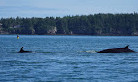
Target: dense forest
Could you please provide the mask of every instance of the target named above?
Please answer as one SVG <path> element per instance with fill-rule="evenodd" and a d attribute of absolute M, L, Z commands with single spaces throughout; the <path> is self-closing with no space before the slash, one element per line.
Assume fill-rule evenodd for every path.
<path fill-rule="evenodd" d="M 74 16 L 56 17 L 37 18 L 36 17 L 28 18 L 23 18 L 19 17 L 13 18 L 1 18 L 0 21 L 0 34 L 37 34 L 41 35 L 46 34 L 65 34 L 88 35 L 138 35 L 138 13 L 132 13 L 128 14 L 101 14 L 87 15 L 83 15 L 79 16 L 79 15 Z"/>

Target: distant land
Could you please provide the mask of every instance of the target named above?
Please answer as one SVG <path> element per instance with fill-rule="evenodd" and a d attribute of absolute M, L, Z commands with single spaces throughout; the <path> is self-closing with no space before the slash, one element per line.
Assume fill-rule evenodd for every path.
<path fill-rule="evenodd" d="M 18 17 L 14 18 L 1 18 L 0 21 L 0 34 L 18 34 L 37 35 L 75 35 L 106 35 L 124 36 L 134 36 L 138 35 L 138 13 L 134 13 L 116 14 L 106 14 L 98 13 L 100 14 L 88 15 L 83 15 L 79 16 L 79 15 L 74 16 L 56 17 L 51 17 L 39 18 L 35 17 L 29 18 L 22 18 Z"/>

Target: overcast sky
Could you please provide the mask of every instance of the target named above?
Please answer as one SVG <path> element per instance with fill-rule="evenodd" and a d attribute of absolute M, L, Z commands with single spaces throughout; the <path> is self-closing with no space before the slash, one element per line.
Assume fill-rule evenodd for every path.
<path fill-rule="evenodd" d="M 0 18 L 11 17 L 18 17 L 16 16 L 23 17 L 44 17 L 51 16 L 55 17 L 59 16 L 61 17 L 69 15 L 86 15 L 100 13 L 131 13 L 138 12 L 138 0 L 0 0 Z"/>

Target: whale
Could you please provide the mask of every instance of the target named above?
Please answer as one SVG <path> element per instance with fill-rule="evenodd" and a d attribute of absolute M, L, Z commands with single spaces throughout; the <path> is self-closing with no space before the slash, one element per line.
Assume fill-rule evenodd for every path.
<path fill-rule="evenodd" d="M 27 51 L 23 50 L 23 46 L 18 53 L 31 53 L 33 51 Z"/>
<path fill-rule="evenodd" d="M 19 53 L 32 53 L 32 51 L 19 51 Z"/>
<path fill-rule="evenodd" d="M 125 46 L 127 47 L 121 48 L 115 48 L 107 49 L 97 52 L 98 53 L 132 53 L 136 52 L 128 48 L 129 45 Z"/>

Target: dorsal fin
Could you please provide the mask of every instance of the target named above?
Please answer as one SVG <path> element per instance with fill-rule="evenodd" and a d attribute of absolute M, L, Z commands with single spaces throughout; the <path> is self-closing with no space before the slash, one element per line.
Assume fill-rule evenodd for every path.
<path fill-rule="evenodd" d="M 124 48 L 128 48 L 129 45 L 128 45 Z"/>

